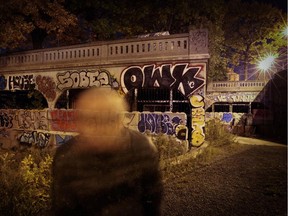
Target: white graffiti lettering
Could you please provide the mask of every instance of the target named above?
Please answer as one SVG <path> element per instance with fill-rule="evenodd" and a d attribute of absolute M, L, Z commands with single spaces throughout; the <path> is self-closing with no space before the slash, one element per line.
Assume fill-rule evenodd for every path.
<path fill-rule="evenodd" d="M 116 88 L 119 86 L 117 81 L 115 80 L 117 79 L 112 78 L 108 71 L 104 70 L 92 71 L 88 71 L 84 70 L 86 71 L 77 71 L 73 72 L 69 71 L 62 73 L 58 73 L 57 78 L 59 83 L 57 86 L 59 90 L 71 89 L 76 88 L 101 87 L 99 86 L 113 86 L 111 87 Z"/>

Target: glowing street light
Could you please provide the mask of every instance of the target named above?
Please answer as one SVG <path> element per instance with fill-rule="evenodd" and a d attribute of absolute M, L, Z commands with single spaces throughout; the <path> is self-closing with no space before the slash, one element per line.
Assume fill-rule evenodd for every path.
<path fill-rule="evenodd" d="M 286 37 L 288 37 L 288 26 L 287 26 L 283 29 L 282 34 Z"/>
<path fill-rule="evenodd" d="M 270 69 L 274 64 L 275 63 L 276 55 L 268 54 L 267 56 L 259 61 L 258 66 L 259 69 L 264 72 Z"/>

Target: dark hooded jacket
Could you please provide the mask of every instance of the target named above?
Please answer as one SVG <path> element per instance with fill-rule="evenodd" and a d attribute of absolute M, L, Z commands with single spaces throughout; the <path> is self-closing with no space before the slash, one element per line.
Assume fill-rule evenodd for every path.
<path fill-rule="evenodd" d="M 53 166 L 53 176 L 52 195 L 53 211 L 55 215 L 67 216 L 82 215 L 88 216 L 92 215 L 103 216 L 113 216 L 117 215 L 122 216 L 146 216 L 160 215 L 160 207 L 162 192 L 162 185 L 159 170 L 158 155 L 155 147 L 145 136 L 138 132 L 131 130 L 125 129 L 128 134 L 129 139 L 125 139 L 125 144 L 129 143 L 124 150 L 107 153 L 100 153 L 95 150 L 84 151 L 77 151 L 77 147 L 83 143 L 83 139 L 79 136 L 72 139 L 58 148 L 54 157 Z M 97 137 L 94 141 L 97 142 Z"/>

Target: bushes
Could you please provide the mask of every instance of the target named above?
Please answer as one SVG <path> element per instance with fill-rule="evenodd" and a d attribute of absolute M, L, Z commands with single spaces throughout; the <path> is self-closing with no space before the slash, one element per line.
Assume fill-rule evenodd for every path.
<path fill-rule="evenodd" d="M 17 216 L 34 215 L 43 215 L 50 209 L 51 203 L 50 195 L 51 171 L 52 157 L 47 153 L 40 152 L 39 150 L 28 151 L 19 153 L 11 152 L 0 152 L 0 159 L 0 215 L 13 215 Z"/>
<path fill-rule="evenodd" d="M 218 119 L 213 119 L 207 122 L 206 123 L 205 130 L 206 136 L 206 140 L 209 144 L 209 146 L 213 146 L 217 147 L 231 144 L 232 143 L 235 141 L 235 135 L 234 135 L 228 131 L 230 130 L 227 127 L 227 125 L 223 125 Z"/>
<path fill-rule="evenodd" d="M 160 159 L 161 160 L 163 160 L 173 158 L 182 155 L 187 152 L 188 148 L 188 145 L 186 141 L 181 141 L 176 139 L 175 137 L 166 135 L 164 134 L 156 134 L 158 135 L 148 133 L 147 135 L 151 138 L 154 144 L 157 148 L 159 153 Z"/>

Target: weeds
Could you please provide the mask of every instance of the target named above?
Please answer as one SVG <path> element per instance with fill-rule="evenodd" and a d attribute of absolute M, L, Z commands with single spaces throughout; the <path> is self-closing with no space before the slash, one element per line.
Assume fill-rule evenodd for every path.
<path fill-rule="evenodd" d="M 48 154 L 43 154 L 37 150 L 32 150 L 34 151 L 22 152 L 23 156 L 19 156 L 19 152 L 5 152 L 0 153 L 0 198 L 1 196 L 0 205 L 0 215 L 16 215 L 14 216 L 43 215 L 48 209 L 49 211 L 51 203 L 50 194 L 50 187 L 52 178 L 51 175 L 51 171 L 52 157 Z"/>
<path fill-rule="evenodd" d="M 220 120 L 217 119 L 213 119 L 209 121 L 206 124 L 205 128 L 206 140 L 209 144 L 209 146 L 219 147 L 221 146 L 230 145 L 231 143 L 235 142 L 235 135 L 234 135 L 231 133 L 230 132 L 226 125 L 223 125 Z"/>

